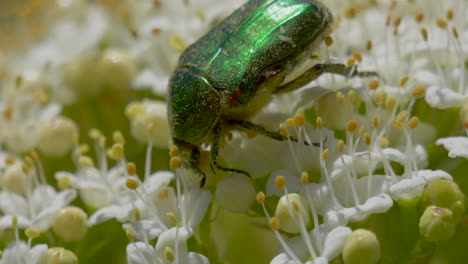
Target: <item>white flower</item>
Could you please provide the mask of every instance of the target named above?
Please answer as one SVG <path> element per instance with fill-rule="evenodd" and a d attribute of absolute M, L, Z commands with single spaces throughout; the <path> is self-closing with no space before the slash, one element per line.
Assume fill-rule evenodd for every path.
<path fill-rule="evenodd" d="M 463 157 L 467 159 L 468 159 L 468 137 L 464 137 L 460 136 L 458 137 L 451 137 L 441 138 L 436 141 L 437 146 L 438 145 L 442 145 L 449 151 L 448 155 L 450 158 Z"/>
<path fill-rule="evenodd" d="M 22 241 L 16 241 L 8 246 L 7 248 L 3 250 L 1 259 L 0 260 L 0 264 L 42 264 L 44 256 L 48 248 L 47 244 L 39 244 L 32 247 Z"/>
<path fill-rule="evenodd" d="M 0 208 L 4 215 L 0 217 L 0 229 L 3 229 L 11 227 L 13 216 L 17 216 L 18 222 L 18 227 L 22 228 L 33 227 L 40 231 L 45 231 L 51 227 L 54 214 L 75 199 L 76 195 L 76 191 L 71 189 L 64 190 L 59 192 L 49 185 L 43 184 L 35 187 L 30 195 L 23 196 L 16 193 L 5 190 L 0 192 Z"/>
<path fill-rule="evenodd" d="M 145 242 L 135 242 L 127 245 L 127 264 L 169 264 L 173 263 L 188 264 L 208 264 L 209 262 L 207 258 L 200 254 L 192 252 L 188 252 L 187 245 L 187 240 L 192 234 L 184 228 L 174 227 L 162 233 L 157 242 L 155 247 Z"/>

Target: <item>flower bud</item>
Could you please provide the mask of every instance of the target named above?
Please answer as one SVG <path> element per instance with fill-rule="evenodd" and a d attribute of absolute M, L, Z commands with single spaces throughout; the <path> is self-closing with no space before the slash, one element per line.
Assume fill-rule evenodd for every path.
<path fill-rule="evenodd" d="M 26 192 L 26 186 L 29 182 L 28 181 L 28 175 L 25 174 L 20 163 L 16 163 L 7 167 L 3 175 L 2 176 L 1 182 L 1 186 L 5 189 L 9 191 L 24 195 Z"/>
<path fill-rule="evenodd" d="M 96 63 L 94 60 L 87 58 L 77 58 L 64 66 L 64 76 L 65 84 L 72 88 L 78 95 L 91 96 L 98 94 L 101 90 L 101 87 L 98 83 L 98 74 L 95 69 L 96 69 Z"/>
<path fill-rule="evenodd" d="M 255 200 L 256 196 L 255 190 L 250 180 L 247 176 L 240 174 L 235 173 L 225 177 L 217 184 L 216 193 L 216 200 L 219 205 L 224 208 L 234 213 L 243 213 L 247 211 Z"/>
<path fill-rule="evenodd" d="M 67 250 L 63 248 L 51 248 L 47 250 L 48 251 L 44 254 L 44 258 L 43 260 L 44 264 L 79 264 L 78 259 L 75 254 L 71 251 Z"/>
<path fill-rule="evenodd" d="M 453 236 L 455 229 L 455 225 L 452 212 L 448 209 L 434 206 L 430 206 L 426 208 L 426 209 L 420 219 L 419 226 L 420 230 L 420 234 L 424 237 L 429 241 L 435 243 L 443 241 L 448 240 Z"/>
<path fill-rule="evenodd" d="M 136 61 L 132 54 L 124 50 L 110 49 L 103 53 L 98 63 L 97 67 L 101 84 L 106 87 L 109 87 L 117 89 L 129 89 L 132 81 L 137 72 L 137 66 Z"/>
<path fill-rule="evenodd" d="M 62 239 L 67 242 L 72 241 L 78 241 L 82 240 L 86 233 L 88 227 L 87 222 L 87 215 L 81 208 L 77 207 L 70 206 L 61 209 L 56 213 L 53 219 L 52 228 L 55 233 Z"/>
<path fill-rule="evenodd" d="M 327 128 L 334 129 L 341 129 L 345 128 L 349 120 L 353 118 L 354 109 L 352 104 L 348 98 L 344 98 L 342 103 L 338 103 L 337 99 L 337 95 L 334 93 L 327 93 L 318 99 L 316 107 L 317 115 L 322 117 L 324 124 Z"/>
<path fill-rule="evenodd" d="M 78 136 L 79 132 L 78 127 L 74 121 L 66 117 L 60 116 L 44 122 L 39 125 L 38 134 L 38 147 L 40 151 L 46 155 L 58 157 L 64 156 L 67 153 L 75 146 Z"/>
<path fill-rule="evenodd" d="M 452 181 L 444 179 L 437 179 L 428 184 L 424 190 L 422 196 L 422 204 L 426 207 L 432 205 L 439 207 L 446 208 L 450 209 L 456 222 L 461 219 L 465 211 L 465 207 L 464 202 L 465 197 L 456 183 Z"/>
<path fill-rule="evenodd" d="M 304 197 L 299 194 L 295 193 L 290 193 L 281 197 L 278 203 L 276 208 L 275 215 L 281 223 L 281 230 L 285 231 L 289 233 L 299 233 L 300 229 L 299 223 L 301 225 L 300 219 L 301 217 L 304 226 L 308 225 L 310 221 L 309 209 L 308 204 Z"/>
<path fill-rule="evenodd" d="M 130 120 L 131 134 L 138 140 L 144 143 L 152 143 L 159 148 L 168 148 L 171 136 L 167 116 L 166 104 L 161 101 L 155 101 L 145 100 L 144 102 L 132 103 L 127 106 L 126 112 L 127 116 Z"/>
<path fill-rule="evenodd" d="M 377 238 L 374 233 L 368 230 L 362 229 L 357 229 L 350 234 L 346 239 L 343 251 L 343 259 L 345 264 L 353 264 L 357 263 L 362 264 L 373 264 L 377 263 L 380 257 L 381 253 L 381 249 L 380 244 Z"/>

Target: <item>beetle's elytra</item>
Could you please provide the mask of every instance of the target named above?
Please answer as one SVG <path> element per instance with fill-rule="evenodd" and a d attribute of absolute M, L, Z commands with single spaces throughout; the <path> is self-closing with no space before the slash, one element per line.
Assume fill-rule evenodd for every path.
<path fill-rule="evenodd" d="M 252 130 L 278 140 L 287 140 L 281 133 L 267 130 L 248 121 L 271 100 L 272 94 L 287 92 L 298 88 L 318 77 L 321 73 L 328 72 L 349 75 L 353 73 L 351 68 L 341 64 L 319 64 L 312 67 L 296 79 L 284 84 L 282 80 L 329 34 L 333 17 L 328 9 L 318 1 L 312 0 L 250 0 L 191 46 L 181 56 L 176 69 L 169 83 L 168 117 L 174 143 L 180 148 L 183 164 L 194 169 L 203 175 L 198 168 L 199 147 L 202 143 L 211 144 L 211 168 L 248 174 L 244 171 L 220 167 L 216 161 L 219 145 L 219 138 L 226 129 Z"/>

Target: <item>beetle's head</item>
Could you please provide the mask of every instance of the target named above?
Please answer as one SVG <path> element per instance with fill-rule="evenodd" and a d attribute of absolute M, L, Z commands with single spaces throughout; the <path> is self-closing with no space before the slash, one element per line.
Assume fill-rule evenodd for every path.
<path fill-rule="evenodd" d="M 179 67 L 174 74 L 169 82 L 168 118 L 171 129 L 172 137 L 178 140 L 197 145 L 201 144 L 210 134 L 220 115 L 221 103 L 219 94 L 210 84 L 205 78 L 200 75 L 196 74 L 196 69 L 189 67 Z"/>

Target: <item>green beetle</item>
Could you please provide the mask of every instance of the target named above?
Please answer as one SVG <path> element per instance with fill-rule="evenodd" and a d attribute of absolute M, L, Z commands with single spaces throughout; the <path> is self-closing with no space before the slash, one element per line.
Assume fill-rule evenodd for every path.
<path fill-rule="evenodd" d="M 205 177 L 198 167 L 199 151 L 200 146 L 205 143 L 211 145 L 210 163 L 213 169 L 249 174 L 240 170 L 221 167 L 217 162 L 220 135 L 231 129 L 252 130 L 277 140 L 288 140 L 280 131 L 271 131 L 248 121 L 256 114 L 271 100 L 272 95 L 291 91 L 301 87 L 326 72 L 349 76 L 366 75 L 368 73 L 357 73 L 354 68 L 339 64 L 316 64 L 292 81 L 286 83 L 282 82 L 322 41 L 331 31 L 333 16 L 325 6 L 316 0 L 250 0 L 201 38 L 186 49 L 179 59 L 178 65 L 169 83 L 168 118 L 174 143 L 180 150 L 183 166 L 190 167 L 202 175 L 201 186 L 205 181 Z"/>

